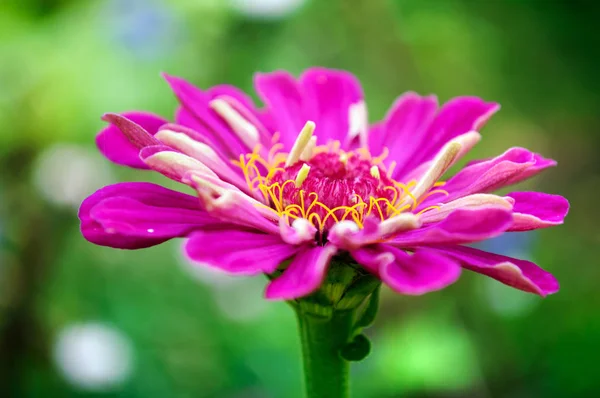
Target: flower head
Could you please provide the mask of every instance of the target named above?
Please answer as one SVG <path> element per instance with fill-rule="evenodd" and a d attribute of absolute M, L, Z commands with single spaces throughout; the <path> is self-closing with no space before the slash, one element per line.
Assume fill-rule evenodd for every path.
<path fill-rule="evenodd" d="M 98 135 L 97 144 L 107 159 L 126 166 L 154 170 L 190 187 L 196 194 L 192 196 L 148 183 L 122 183 L 102 188 L 84 201 L 80 210 L 83 236 L 93 243 L 117 248 L 134 249 L 155 245 L 175 237 L 188 237 L 185 250 L 190 259 L 236 274 L 269 274 L 271 279 L 266 291 L 266 298 L 293 300 L 316 292 L 325 280 L 329 282 L 321 291 L 339 305 L 345 292 L 337 287 L 377 278 L 401 294 L 421 294 L 453 284 L 463 268 L 482 273 L 518 289 L 542 295 L 556 292 L 559 286 L 554 277 L 531 262 L 484 252 L 464 245 L 512 231 L 524 231 L 561 224 L 569 208 L 564 197 L 536 192 L 515 192 L 501 197 L 490 192 L 523 181 L 556 163 L 522 148 L 512 148 L 496 158 L 472 162 L 445 182 L 440 178 L 481 139 L 479 130 L 499 106 L 474 97 L 457 97 L 438 108 L 436 97 L 407 93 L 399 97 L 383 120 L 369 126 L 361 86 L 350 73 L 313 67 L 296 79 L 283 71 L 256 75 L 255 88 L 266 106 L 258 109 L 247 95 L 232 86 L 219 86 L 203 91 L 176 77 L 164 76 L 181 104 L 172 123 L 156 115 L 138 112 L 104 115 L 110 125 Z"/>

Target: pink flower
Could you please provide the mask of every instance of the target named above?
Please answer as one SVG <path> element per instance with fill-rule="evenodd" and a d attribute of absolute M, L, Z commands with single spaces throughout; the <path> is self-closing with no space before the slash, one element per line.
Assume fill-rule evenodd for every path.
<path fill-rule="evenodd" d="M 526 231 L 561 224 L 569 208 L 564 197 L 536 192 L 514 192 L 502 197 L 489 193 L 533 176 L 556 163 L 522 148 L 512 148 L 495 158 L 472 162 L 444 183 L 439 178 L 480 140 L 480 128 L 500 106 L 474 97 L 456 97 L 439 108 L 435 97 L 406 93 L 396 100 L 384 120 L 369 126 L 361 88 L 355 77 L 346 72 L 313 67 L 296 79 L 284 71 L 255 76 L 255 87 L 266 107 L 258 109 L 247 95 L 232 86 L 217 86 L 203 92 L 180 78 L 164 76 L 181 104 L 172 123 L 156 115 L 139 112 L 104 115 L 110 125 L 99 133 L 96 143 L 103 154 L 113 162 L 140 169 L 152 169 L 193 189 L 194 197 L 149 183 L 123 183 L 104 187 L 85 200 L 80 208 L 81 230 L 87 240 L 100 245 L 126 249 L 146 248 L 176 237 L 188 237 L 185 250 L 190 259 L 236 274 L 270 274 L 272 279 L 266 290 L 266 298 L 292 300 L 316 291 L 326 278 L 331 261 L 337 259 L 360 266 L 399 293 L 415 295 L 437 290 L 455 282 L 463 268 L 484 274 L 511 286 L 543 296 L 558 291 L 559 285 L 552 275 L 530 262 L 492 254 L 465 245 L 512 231 Z"/>

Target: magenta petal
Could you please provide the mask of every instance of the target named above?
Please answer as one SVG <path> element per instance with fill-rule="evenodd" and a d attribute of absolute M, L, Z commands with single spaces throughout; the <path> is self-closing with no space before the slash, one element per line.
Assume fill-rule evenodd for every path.
<path fill-rule="evenodd" d="M 506 195 L 514 200 L 513 211 L 513 224 L 508 231 L 527 231 L 562 224 L 564 219 L 568 212 L 569 208 L 569 202 L 562 196 L 536 192 L 514 192 Z"/>
<path fill-rule="evenodd" d="M 421 145 L 428 140 L 427 133 L 438 107 L 437 98 L 433 96 L 422 97 L 414 92 L 407 92 L 396 100 L 389 111 L 384 121 L 372 127 L 368 136 L 369 149 L 374 156 L 381 154 L 386 146 L 389 151 L 388 160 L 396 162 L 394 176 L 405 174 L 406 167 L 417 154 Z"/>
<path fill-rule="evenodd" d="M 295 78 L 287 72 L 283 71 L 277 71 L 270 73 L 260 73 L 255 75 L 254 80 L 255 88 L 260 97 L 265 104 L 267 109 L 272 116 L 278 132 L 280 133 L 280 141 L 288 151 L 291 148 L 297 136 L 306 122 L 309 118 L 304 104 L 303 95 Z"/>
<path fill-rule="evenodd" d="M 353 258 L 368 271 L 377 276 L 380 276 L 380 269 L 384 266 L 395 260 L 394 256 L 391 252 L 382 250 L 380 245 L 369 245 L 356 250 L 352 250 L 350 253 Z"/>
<path fill-rule="evenodd" d="M 266 288 L 265 297 L 272 300 L 293 300 L 307 295 L 319 288 L 325 277 L 330 260 L 337 250 L 334 246 L 330 245 L 308 248 L 308 247 L 298 253 L 283 273 L 283 274 L 271 282 Z"/>
<path fill-rule="evenodd" d="M 385 123 L 388 130 L 386 141 L 383 145 L 389 145 L 390 153 L 389 161 L 396 161 L 393 177 L 397 179 L 401 179 L 421 164 L 433 159 L 445 144 L 454 138 L 471 131 L 477 131 L 482 128 L 486 121 L 499 109 L 499 105 L 495 103 L 488 103 L 477 97 L 457 97 L 445 103 L 434 117 L 434 113 L 437 106 L 436 97 L 421 97 L 413 93 L 407 93 L 398 100 Z M 397 142 L 393 140 L 394 134 L 398 134 Z M 376 142 L 372 143 L 377 146 Z"/>
<path fill-rule="evenodd" d="M 497 236 L 506 231 L 512 223 L 512 216 L 511 211 L 505 208 L 491 207 L 483 207 L 474 209 L 457 209 L 450 213 L 444 220 L 418 229 L 405 232 L 399 234 L 388 242 L 388 243 L 398 247 L 412 247 L 425 245 L 469 243 L 479 241 Z"/>
<path fill-rule="evenodd" d="M 229 188 L 224 191 L 215 190 L 216 186 L 214 184 L 215 180 L 208 177 L 200 178 L 192 176 L 190 182 L 193 187 L 197 189 L 201 199 L 212 216 L 225 222 L 259 230 L 269 234 L 279 235 L 280 231 L 278 226 L 279 216 L 270 209 L 260 203 L 255 201 L 240 191 L 236 191 Z"/>
<path fill-rule="evenodd" d="M 441 255 L 430 249 L 419 248 L 412 254 L 408 254 L 402 250 L 385 245 L 380 245 L 378 249 L 390 253 L 394 256 L 394 260 L 380 267 L 380 276 L 381 280 L 394 290 L 402 294 L 411 295 L 421 295 L 433 291 L 439 290 L 455 282 L 461 274 L 461 268 L 458 262 L 446 256 Z"/>
<path fill-rule="evenodd" d="M 152 246 L 173 238 L 187 235 L 190 231 L 220 222 L 214 219 L 201 209 L 197 198 L 148 183 L 121 183 L 102 188 L 87 198 L 82 204 L 79 211 L 82 233 L 87 240 L 99 245 L 127 249 L 134 249 Z"/>
<path fill-rule="evenodd" d="M 118 124 L 111 121 L 111 125 L 103 129 L 96 138 L 96 144 L 102 154 L 111 161 L 118 164 L 135 168 L 144 169 L 148 168 L 139 158 L 139 148 L 135 145 L 126 137 L 118 126 Z M 134 123 L 153 136 L 162 125 L 167 123 L 167 120 L 159 116 L 153 114 L 142 112 L 126 112 L 120 116 Z"/>
<path fill-rule="evenodd" d="M 415 157 L 408 168 L 413 168 L 425 161 L 432 159 L 448 141 L 462 134 L 472 131 L 479 131 L 491 116 L 500 109 L 499 104 L 491 102 L 485 102 L 481 98 L 465 96 L 454 98 L 444 104 L 436 116 L 429 129 L 426 143 L 420 150 L 419 156 Z"/>
<path fill-rule="evenodd" d="M 557 292 L 559 289 L 559 284 L 553 275 L 531 262 L 512 258 L 487 252 L 472 248 L 463 246 L 446 246 L 436 249 L 440 254 L 451 257 L 459 261 L 464 268 L 489 276 L 503 283 L 523 291 L 534 293 L 543 296 Z"/>
<path fill-rule="evenodd" d="M 213 98 L 208 93 L 203 91 L 181 78 L 164 74 L 163 75 L 185 110 L 177 113 L 178 118 L 177 122 L 182 124 L 210 137 L 220 144 L 220 148 L 228 150 L 229 158 L 237 158 L 240 154 L 245 153 L 252 149 L 245 146 L 241 141 L 239 137 L 224 120 L 215 113 L 210 106 L 210 102 Z M 179 119 L 185 115 L 185 120 Z"/>
<path fill-rule="evenodd" d="M 285 243 L 278 235 L 270 235 L 262 233 L 227 229 L 225 230 L 193 233 L 185 245 L 185 251 L 191 260 L 205 264 L 222 270 L 231 273 L 249 275 L 274 272 L 281 263 L 298 251 L 298 247 Z"/>
<path fill-rule="evenodd" d="M 343 145 L 348 137 L 350 126 L 350 107 L 364 100 L 361 86 L 358 80 L 350 72 L 320 68 L 311 68 L 302 74 L 299 80 L 301 89 L 305 96 L 306 105 L 310 108 L 309 115 L 313 115 L 313 121 L 317 124 L 315 133 L 324 144 L 329 140 L 338 140 Z"/>

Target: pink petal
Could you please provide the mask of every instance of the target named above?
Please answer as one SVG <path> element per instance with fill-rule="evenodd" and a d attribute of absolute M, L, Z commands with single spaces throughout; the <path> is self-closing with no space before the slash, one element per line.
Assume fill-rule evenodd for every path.
<path fill-rule="evenodd" d="M 182 110 L 177 113 L 177 122 L 193 129 L 219 143 L 220 148 L 226 150 L 229 158 L 237 158 L 240 154 L 249 152 L 253 148 L 247 148 L 242 142 L 240 138 L 222 118 L 218 114 L 214 112 L 210 106 L 210 102 L 213 98 L 208 93 L 203 91 L 181 78 L 176 77 L 163 74 L 168 83 L 185 110 Z"/>
<path fill-rule="evenodd" d="M 395 260 L 395 256 L 388 250 L 383 250 L 381 245 L 368 245 L 355 250 L 350 251 L 351 256 L 366 270 L 379 277 L 381 268 Z"/>
<path fill-rule="evenodd" d="M 373 156 L 377 156 L 381 154 L 386 146 L 389 150 L 388 161 L 396 161 L 394 176 L 403 174 L 408 164 L 415 155 L 420 147 L 427 138 L 427 132 L 436 112 L 438 107 L 437 98 L 433 96 L 423 97 L 413 92 L 407 92 L 396 100 L 387 114 L 384 121 L 371 128 L 368 137 L 369 148 Z"/>
<path fill-rule="evenodd" d="M 265 293 L 265 298 L 273 300 L 293 300 L 307 295 L 318 289 L 324 280 L 331 257 L 334 255 L 337 249 L 331 245 L 319 246 L 305 249 L 297 254 L 281 276 L 272 281 L 267 287 Z"/>
<path fill-rule="evenodd" d="M 232 229 L 206 232 L 195 232 L 185 244 L 185 251 L 190 259 L 222 270 L 230 273 L 250 275 L 274 272 L 283 261 L 294 255 L 298 248 L 283 242 L 279 236 L 255 232 L 244 231 Z"/>
<path fill-rule="evenodd" d="M 527 231 L 562 224 L 564 219 L 568 212 L 569 208 L 569 202 L 562 196 L 536 192 L 514 192 L 507 195 L 510 198 L 514 199 L 513 216 L 513 224 L 508 231 Z"/>
<path fill-rule="evenodd" d="M 102 188 L 87 198 L 82 204 L 79 211 L 82 233 L 87 240 L 99 245 L 125 249 L 136 249 L 156 245 L 172 238 L 185 236 L 193 230 L 211 226 L 220 222 L 207 214 L 201 207 L 197 198 L 148 183 L 121 183 Z"/>
<path fill-rule="evenodd" d="M 477 97 L 472 97 L 467 96 L 454 98 L 443 105 L 429 129 L 425 145 L 419 149 L 419 155 L 414 158 L 407 168 L 413 168 L 417 166 L 421 163 L 434 157 L 445 144 L 445 143 L 458 136 L 471 131 L 480 131 L 490 117 L 500 109 L 500 105 L 492 102 L 486 102 Z"/>
<path fill-rule="evenodd" d="M 444 104 L 434 117 L 438 102 L 434 96 L 422 97 L 414 93 L 407 93 L 398 99 L 381 126 L 369 133 L 375 137 L 369 138 L 369 143 L 372 153 L 377 154 L 386 145 L 389 150 L 388 162 L 396 161 L 396 166 L 392 177 L 398 180 L 405 180 L 405 176 L 420 165 L 433 159 L 445 144 L 451 140 L 470 131 L 478 131 L 499 107 L 497 103 L 488 103 L 476 97 L 457 97 Z"/>
<path fill-rule="evenodd" d="M 345 146 L 350 130 L 350 111 L 352 106 L 362 102 L 363 98 L 362 89 L 357 79 L 348 72 L 322 68 L 311 68 L 302 74 L 298 81 L 289 73 L 282 71 L 255 75 L 255 88 L 273 119 L 274 127 L 281 134 L 280 141 L 288 151 L 291 147 L 305 123 L 310 120 L 316 123 L 315 133 L 318 137 L 320 145 L 330 140 L 338 140 Z"/>
<path fill-rule="evenodd" d="M 272 126 L 270 116 L 266 112 L 258 110 L 251 97 L 236 87 L 228 85 L 218 85 L 210 88 L 207 92 L 210 97 L 223 99 L 227 102 L 239 113 L 247 120 L 257 127 L 261 135 L 263 144 L 268 145 L 272 143 L 272 132 L 277 131 Z"/>
<path fill-rule="evenodd" d="M 512 215 L 510 209 L 495 207 L 480 207 L 482 208 L 464 209 L 457 209 L 450 213 L 446 218 L 439 222 L 427 225 L 419 229 L 409 231 L 399 234 L 389 241 L 388 243 L 398 247 L 408 248 L 425 245 L 450 244 L 455 244 L 475 242 L 498 236 L 507 230 L 512 223 Z"/>
<path fill-rule="evenodd" d="M 272 114 L 274 123 L 280 135 L 279 141 L 283 144 L 285 149 L 290 150 L 299 133 L 309 117 L 305 107 L 304 100 L 298 84 L 292 75 L 284 71 L 277 71 L 270 73 L 260 73 L 255 75 L 254 80 L 254 85 L 257 93 L 265 104 L 268 111 Z"/>
<path fill-rule="evenodd" d="M 377 268 L 382 281 L 394 290 L 402 294 L 411 295 L 419 295 L 433 291 L 439 290 L 455 282 L 460 275 L 461 269 L 458 262 L 446 256 L 441 255 L 430 249 L 420 248 L 415 250 L 414 254 L 409 254 L 401 250 L 388 245 L 377 245 L 375 250 L 371 249 L 369 259 L 364 254 L 365 250 L 361 249 L 363 256 L 352 256 L 368 269 Z M 380 252 L 378 256 L 372 255 L 376 252 Z"/>
<path fill-rule="evenodd" d="M 279 216 L 266 206 L 247 196 L 232 186 L 226 187 L 223 181 L 204 176 L 192 175 L 189 182 L 197 191 L 201 201 L 212 216 L 226 222 L 258 230 L 270 234 L 279 235 L 280 231 L 278 226 L 279 220 Z"/>
<path fill-rule="evenodd" d="M 144 169 L 148 168 L 139 158 L 139 148 L 130 141 L 123 133 L 116 123 L 111 122 L 111 125 L 101 130 L 96 139 L 96 143 L 101 153 L 107 158 L 114 163 L 135 168 Z M 167 120 L 159 116 L 150 113 L 140 112 L 125 112 L 120 116 L 129 120 L 137 125 L 151 135 L 153 135 L 158 131 L 159 127 L 167 123 Z"/>
<path fill-rule="evenodd" d="M 320 68 L 311 68 L 302 74 L 299 80 L 301 89 L 305 96 L 306 103 L 309 108 L 309 114 L 314 116 L 313 120 L 316 124 L 316 134 L 322 143 L 332 140 L 338 140 L 343 145 L 348 137 L 350 129 L 350 112 L 351 106 L 364 100 L 361 86 L 358 80 L 350 72 Z"/>
<path fill-rule="evenodd" d="M 543 296 L 557 292 L 559 289 L 559 284 L 553 275 L 531 262 L 490 253 L 469 247 L 461 246 L 444 246 L 435 250 L 441 254 L 455 259 L 461 263 L 462 267 L 491 277 L 503 283 L 523 291 L 534 293 Z"/>

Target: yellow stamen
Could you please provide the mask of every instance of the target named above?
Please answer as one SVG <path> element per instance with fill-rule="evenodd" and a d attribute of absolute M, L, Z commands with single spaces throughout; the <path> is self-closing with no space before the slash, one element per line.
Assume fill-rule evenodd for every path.
<path fill-rule="evenodd" d="M 306 164 L 303 164 L 296 177 L 295 181 L 295 185 L 298 189 L 306 179 L 308 176 L 311 167 Z"/>

